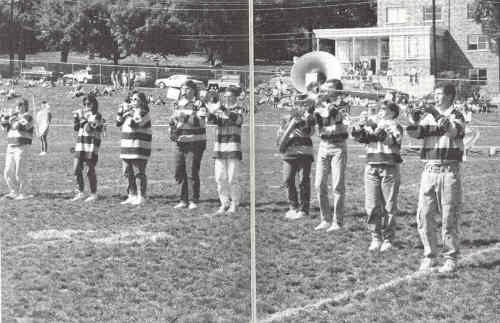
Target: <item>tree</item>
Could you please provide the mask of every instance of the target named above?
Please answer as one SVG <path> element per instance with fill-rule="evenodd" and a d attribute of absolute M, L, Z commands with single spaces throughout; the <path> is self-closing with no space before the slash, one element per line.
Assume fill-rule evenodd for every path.
<path fill-rule="evenodd" d="M 78 12 L 78 8 L 74 6 L 70 6 L 63 0 L 53 0 L 40 5 L 37 9 L 37 20 L 36 25 L 40 32 L 40 34 L 36 37 L 45 44 L 46 49 L 60 51 L 61 57 L 60 55 L 61 62 L 67 62 L 69 53 L 72 48 L 76 47 L 82 35 L 77 25 Z"/>
<path fill-rule="evenodd" d="M 500 3 L 496 0 L 476 0 L 474 4 L 475 5 L 474 14 L 476 22 L 480 23 L 484 34 L 485 34 L 489 37 L 491 46 L 490 47 L 491 50 L 496 53 L 500 61 Z M 500 63 L 499 65 L 499 73 L 500 71 Z M 499 87 L 500 89 L 500 82 Z"/>

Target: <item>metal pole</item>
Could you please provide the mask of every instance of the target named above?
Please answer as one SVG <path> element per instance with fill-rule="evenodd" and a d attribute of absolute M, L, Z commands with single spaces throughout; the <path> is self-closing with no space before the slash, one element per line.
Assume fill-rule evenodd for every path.
<path fill-rule="evenodd" d="M 433 44 L 433 74 L 436 79 L 437 77 L 437 73 L 438 69 L 437 63 L 438 65 L 437 49 L 436 28 L 436 1 L 432 0 L 432 24 Z"/>
<path fill-rule="evenodd" d="M 13 16 L 14 8 L 14 0 L 11 0 L 10 3 L 9 27 L 9 52 L 10 72 L 10 76 L 12 79 L 13 75 L 14 55 L 14 38 L 15 40 L 14 33 L 14 14 Z"/>

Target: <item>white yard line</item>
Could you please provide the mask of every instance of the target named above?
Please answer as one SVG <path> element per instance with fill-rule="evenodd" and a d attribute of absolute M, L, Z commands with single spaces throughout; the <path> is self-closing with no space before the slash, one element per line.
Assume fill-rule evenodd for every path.
<path fill-rule="evenodd" d="M 345 291 L 328 298 L 321 299 L 307 305 L 299 307 L 289 308 L 283 311 L 278 312 L 258 321 L 260 323 L 266 323 L 277 322 L 296 315 L 302 312 L 311 312 L 319 309 L 321 306 L 333 303 L 350 303 L 350 299 L 359 296 L 368 296 L 377 292 L 383 291 L 409 281 L 429 276 L 433 274 L 432 272 L 414 272 L 414 273 L 401 277 L 396 278 L 386 283 L 368 288 L 364 288 L 353 291 Z M 459 266 L 464 267 L 479 262 L 476 259 L 487 253 L 496 253 L 495 257 L 488 258 L 488 262 L 493 262 L 500 259 L 500 244 L 497 244 L 484 249 L 481 249 L 464 256 L 460 261 Z"/>

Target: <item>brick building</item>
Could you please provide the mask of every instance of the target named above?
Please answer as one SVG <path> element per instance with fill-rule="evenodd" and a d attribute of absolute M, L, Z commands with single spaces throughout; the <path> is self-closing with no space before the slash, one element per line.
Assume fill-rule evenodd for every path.
<path fill-rule="evenodd" d="M 432 0 L 377 0 L 377 27 L 360 28 L 314 29 L 316 40 L 316 48 L 331 52 L 339 58 L 347 67 L 358 61 L 368 61 L 373 72 L 377 74 L 382 73 L 390 67 L 395 75 L 409 74 L 412 67 L 416 68 L 423 78 L 432 74 L 433 63 L 432 24 Z M 473 0 L 436 0 L 436 21 L 438 72 L 450 70 L 460 73 L 462 78 L 473 80 L 478 85 L 487 87 L 490 92 L 499 92 L 499 57 L 489 49 L 491 45 L 487 36 L 482 34 L 481 25 L 473 20 Z"/>

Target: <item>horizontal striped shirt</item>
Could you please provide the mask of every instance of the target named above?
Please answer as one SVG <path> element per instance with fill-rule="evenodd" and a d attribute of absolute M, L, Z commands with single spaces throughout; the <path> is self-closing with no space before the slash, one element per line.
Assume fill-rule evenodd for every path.
<path fill-rule="evenodd" d="M 80 122 L 80 118 L 75 118 L 75 128 L 78 132 L 75 147 L 75 157 L 83 159 L 95 159 L 98 155 L 99 150 L 101 145 L 101 137 L 103 130 L 103 119 L 101 113 L 96 113 L 95 115 L 87 114 L 87 122 Z M 95 127 L 89 123 L 88 119 L 92 120 Z"/>
<path fill-rule="evenodd" d="M 5 123 L 4 126 L 7 130 L 7 140 L 8 146 L 17 147 L 27 145 L 31 145 L 34 131 L 34 121 L 32 116 L 28 113 L 23 113 L 25 114 L 20 114 L 16 117 L 12 118 Z"/>
<path fill-rule="evenodd" d="M 406 130 L 411 137 L 424 140 L 421 152 L 421 159 L 429 163 L 436 164 L 448 164 L 452 162 L 461 162 L 463 157 L 464 147 L 463 139 L 465 134 L 465 120 L 462 114 L 457 110 L 453 108 L 449 108 L 443 113 L 444 117 L 450 118 L 450 126 L 447 130 L 440 128 L 435 118 L 430 114 L 426 114 L 422 120 L 417 124 L 408 126 Z"/>
<path fill-rule="evenodd" d="M 285 150 L 282 153 L 283 160 L 293 160 L 305 158 L 308 159 L 313 160 L 314 151 L 313 150 L 313 143 L 311 137 L 313 133 L 315 121 L 313 116 L 309 114 L 306 114 L 301 121 L 294 120 L 295 124 L 287 138 L 281 138 L 290 125 L 291 119 L 287 121 L 286 125 L 278 131 L 278 137 L 282 140 L 286 140 Z"/>
<path fill-rule="evenodd" d="M 221 111 L 217 111 L 216 113 L 210 113 L 208 116 L 208 122 L 213 123 L 217 126 L 216 131 L 216 139 L 214 143 L 214 154 L 213 158 L 218 159 L 242 159 L 241 142 L 241 128 L 243 121 L 243 117 L 241 113 L 231 112 L 227 115 Z"/>
<path fill-rule="evenodd" d="M 403 162 L 402 161 L 401 156 L 401 144 L 404 130 L 396 120 L 386 121 L 388 120 L 379 122 L 377 129 L 367 126 L 361 127 L 363 128 L 353 130 L 353 135 L 358 142 L 366 144 L 366 152 L 367 154 L 366 159 L 368 164 L 387 164 L 391 165 Z M 380 136 L 376 135 L 377 131 L 381 131 L 386 135 Z"/>
<path fill-rule="evenodd" d="M 152 133 L 150 113 L 143 111 L 139 117 L 136 111 L 133 116 L 129 116 L 125 118 L 121 126 L 120 157 L 122 159 L 148 159 L 151 155 Z"/>
<path fill-rule="evenodd" d="M 344 119 L 344 113 L 339 109 L 335 116 L 330 115 L 316 112 L 315 115 L 315 121 L 318 128 L 319 137 L 321 138 L 321 144 L 332 144 L 336 145 L 341 144 L 345 144 L 345 142 L 348 137 L 348 129 L 347 125 L 343 123 Z"/>
<path fill-rule="evenodd" d="M 204 111 L 195 111 L 188 109 L 182 109 L 182 108 L 175 111 L 172 117 L 170 122 L 171 126 L 175 127 L 177 142 L 186 144 L 193 143 L 197 143 L 206 142 L 206 119 Z"/>

